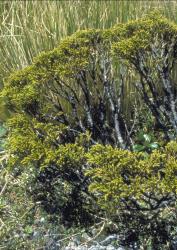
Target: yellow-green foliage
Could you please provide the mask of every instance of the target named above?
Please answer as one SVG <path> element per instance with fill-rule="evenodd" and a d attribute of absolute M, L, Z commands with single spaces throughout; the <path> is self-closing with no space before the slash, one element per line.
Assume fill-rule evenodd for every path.
<path fill-rule="evenodd" d="M 12 156 L 11 158 L 12 164 L 19 164 L 26 165 L 36 163 L 40 168 L 52 164 L 70 166 L 70 160 L 76 168 L 80 168 L 80 156 L 83 162 L 84 149 L 77 144 L 69 144 L 61 145 L 60 135 L 69 128 L 56 121 L 53 117 L 52 123 L 47 117 L 51 115 L 58 118 L 62 115 L 62 111 L 55 110 L 55 106 L 65 93 L 65 88 L 70 90 L 70 86 L 79 93 L 82 87 L 76 84 L 78 79 L 78 74 L 99 68 L 105 55 L 110 56 L 111 45 L 114 54 L 131 59 L 139 51 L 143 49 L 148 50 L 155 37 L 159 37 L 159 45 L 162 39 L 166 42 L 177 39 L 177 30 L 176 26 L 170 23 L 164 18 L 159 15 L 153 16 L 151 13 L 148 17 L 126 24 L 121 24 L 116 26 L 111 29 L 103 31 L 93 29 L 85 31 L 78 32 L 62 41 L 56 49 L 42 54 L 37 57 L 32 65 L 11 75 L 8 79 L 1 94 L 14 109 L 16 112 L 15 117 L 9 120 L 9 135 L 7 146 Z M 143 155 L 106 146 L 97 145 L 91 149 L 88 155 L 88 163 L 97 166 L 90 172 L 94 177 L 94 182 L 91 186 L 91 190 L 95 190 L 101 192 L 104 199 L 119 201 L 123 197 L 134 196 L 138 199 L 141 199 L 141 195 L 144 190 L 150 192 L 156 189 L 160 192 L 170 192 L 176 190 L 175 172 L 176 170 L 176 156 L 170 153 L 170 143 L 162 153 L 159 151 L 154 151 L 148 158 L 144 159 Z M 99 90 L 93 80 L 88 77 L 89 83 L 87 87 L 91 87 L 90 95 L 94 97 L 93 93 L 99 94 Z M 82 116 L 85 111 L 79 106 L 78 115 Z M 66 105 L 63 105 L 63 110 L 67 111 Z M 63 80 L 66 85 L 61 85 Z M 82 98 L 78 93 L 77 98 Z M 64 99 L 60 102 L 65 104 Z M 101 76 L 98 74 L 96 80 Z M 61 83 L 56 83 L 58 79 Z M 57 89 L 57 84 L 61 87 Z M 66 111 L 66 116 L 69 116 Z"/>
<path fill-rule="evenodd" d="M 1 97 L 5 98 L 7 104 L 14 110 L 18 112 L 25 110 L 26 112 L 33 103 L 39 112 L 45 114 L 47 109 L 52 113 L 53 106 L 50 110 L 51 104 L 47 98 L 49 95 L 54 103 L 58 95 L 50 88 L 56 88 L 58 92 L 56 81 L 65 82 L 65 88 L 71 86 L 79 92 L 79 87 L 75 82 L 79 73 L 87 71 L 91 64 L 92 57 L 97 57 L 98 50 L 99 46 L 103 47 L 106 43 L 103 38 L 101 31 L 92 29 L 77 32 L 71 36 L 63 40 L 58 47 L 48 52 L 44 52 L 34 59 L 34 61 L 32 65 L 25 68 L 14 73 L 6 80 L 5 85 L 1 93 Z M 60 101 L 64 103 L 64 101 L 60 95 Z M 69 104 L 64 104 L 65 108 Z"/>
<path fill-rule="evenodd" d="M 81 170 L 85 163 L 85 149 L 84 145 L 89 141 L 89 133 L 82 134 L 76 138 L 75 143 L 71 143 L 61 144 L 61 136 L 67 132 L 67 127 L 61 124 L 54 125 L 53 123 L 48 123 L 46 124 L 39 122 L 34 118 L 31 120 L 30 118 L 23 115 L 19 115 L 9 119 L 8 126 L 10 130 L 9 134 L 9 138 L 6 145 L 10 154 L 10 157 L 8 163 L 10 167 L 16 166 L 14 165 L 29 167 L 31 164 L 43 169 L 53 164 L 57 166 L 58 170 L 65 171 L 70 171 L 70 168 L 75 168 L 72 170 Z M 57 145 L 62 144 L 59 146 Z"/>
<path fill-rule="evenodd" d="M 13 112 L 13 116 L 8 122 L 8 136 L 6 146 L 9 155 L 8 166 L 19 173 L 28 168 L 34 167 L 36 171 L 36 186 L 34 194 L 35 200 L 42 201 L 46 211 L 60 213 L 67 222 L 87 223 L 88 218 L 95 213 L 99 206 L 95 206 L 95 199 L 91 198 L 96 197 L 101 207 L 114 215 L 120 209 L 127 209 L 129 213 L 142 210 L 151 212 L 159 207 L 159 202 L 165 200 L 169 195 L 172 202 L 177 190 L 177 143 L 173 141 L 167 144 L 166 148 L 159 150 L 155 150 L 149 155 L 121 149 L 107 145 L 101 145 L 96 143 L 109 143 L 113 145 L 122 145 L 117 143 L 118 139 L 122 141 L 117 122 L 120 117 L 120 128 L 124 130 L 122 134 L 129 138 L 131 126 L 122 126 L 125 116 L 121 114 L 123 109 L 117 100 L 120 93 L 112 91 L 115 83 L 115 90 L 117 90 L 121 80 L 118 76 L 117 68 L 121 67 L 117 64 L 125 59 L 130 63 L 140 60 L 139 53 L 144 58 L 147 66 L 152 66 L 147 69 L 138 61 L 137 65 L 142 67 L 142 71 L 151 74 L 155 83 L 158 78 L 155 66 L 160 64 L 165 58 L 160 54 L 164 47 L 168 50 L 170 60 L 175 57 L 177 41 L 177 27 L 159 15 L 151 15 L 142 19 L 124 24 L 120 24 L 108 30 L 101 31 L 92 29 L 78 32 L 62 41 L 54 50 L 42 53 L 35 59 L 32 65 L 11 75 L 7 80 L 1 94 Z M 136 124 L 136 114 L 131 128 Z M 102 117 L 93 125 L 98 116 Z M 155 52 L 150 47 L 155 44 Z M 157 53 L 157 57 L 153 59 L 153 53 Z M 91 131 L 91 135 L 87 134 L 87 129 Z M 126 139 L 126 146 L 131 138 Z M 132 210 L 127 208 L 133 204 Z M 117 133 L 116 141 L 113 135 Z M 90 191 L 87 190 L 90 183 Z M 149 88 L 145 85 L 145 90 Z"/>
<path fill-rule="evenodd" d="M 9 122 L 9 127 L 14 127 L 10 134 L 7 146 L 11 155 L 9 162 L 10 166 L 18 165 L 27 167 L 32 164 L 44 169 L 53 164 L 58 167 L 59 171 L 68 173 L 71 172 L 84 171 L 89 168 L 86 174 L 91 177 L 92 181 L 90 187 L 90 191 L 95 193 L 101 206 L 110 209 L 110 205 L 113 210 L 121 203 L 122 199 L 127 199 L 134 198 L 138 201 L 143 202 L 144 194 L 162 195 L 166 195 L 170 193 L 176 194 L 177 190 L 177 143 L 173 141 L 167 144 L 166 148 L 159 150 L 155 150 L 147 156 L 146 154 L 134 152 L 97 144 L 93 146 L 88 150 L 85 149 L 85 144 L 89 139 L 89 134 L 82 135 L 77 139 L 75 143 L 68 143 L 56 147 L 55 143 L 67 129 L 65 126 L 56 126 L 52 124 L 43 124 L 35 120 L 31 120 L 22 115 L 12 118 Z"/>
<path fill-rule="evenodd" d="M 63 114 L 55 109 L 55 104 L 58 105 L 58 100 L 62 99 L 63 107 L 63 111 L 67 112 L 66 103 L 60 94 L 61 90 L 65 91 L 64 88 L 68 88 L 72 85 L 74 90 L 80 93 L 81 87 L 76 84 L 79 72 L 85 72 L 93 70 L 93 67 L 97 68 L 96 62 L 101 64 L 102 56 L 110 53 L 111 43 L 114 53 L 125 57 L 134 56 L 137 50 L 149 47 L 155 36 L 163 37 L 166 41 L 177 37 L 177 31 L 176 26 L 170 23 L 160 15 L 156 14 L 155 17 L 151 14 L 145 18 L 124 24 L 117 25 L 111 29 L 103 31 L 91 29 L 78 32 L 62 41 L 57 48 L 51 51 L 43 53 L 35 59 L 33 64 L 20 71 L 16 72 L 9 77 L 1 94 L 7 101 L 7 103 L 18 113 L 9 122 L 9 126 L 10 130 L 8 142 L 8 149 L 12 152 L 14 159 L 22 159 L 23 164 L 30 160 L 39 159 L 40 164 L 44 164 L 46 156 L 48 160 L 49 153 L 53 148 L 57 149 L 58 145 L 57 139 L 63 130 L 67 128 L 61 124 L 54 121 L 47 120 L 46 114 L 59 117 Z M 122 156 L 123 160 L 131 160 L 134 165 L 133 169 L 140 173 L 144 167 L 136 164 L 137 159 L 137 155 L 129 152 L 125 153 L 131 157 L 127 158 Z M 89 79 L 89 83 L 91 88 L 91 95 L 95 98 L 93 93 L 99 93 L 95 83 Z M 57 83 L 54 83 L 56 79 L 60 80 L 60 89 L 56 89 L 59 93 L 55 93 L 55 88 L 57 88 Z M 79 106 L 80 116 L 85 111 Z M 65 81 L 65 87 L 62 86 L 62 81 Z M 134 179 L 137 182 L 143 180 L 143 176 L 140 180 Z M 77 98 L 85 98 L 79 94 Z M 129 189 L 129 192 L 134 192 L 134 190 Z M 109 147 L 105 149 L 113 150 Z M 115 152 L 119 152 L 118 148 Z M 125 152 L 119 151 L 123 154 Z M 50 88 L 52 85 L 52 91 Z"/>
<path fill-rule="evenodd" d="M 43 53 L 37 58 L 34 61 L 37 67 L 47 70 L 46 75 L 50 77 L 59 74 L 60 77 L 73 76 L 80 70 L 84 70 L 87 66 L 89 62 L 88 60 L 91 52 L 90 49 L 92 45 L 91 42 L 92 38 L 94 42 L 96 36 L 100 33 L 94 30 L 86 31 L 78 32 L 64 40 L 59 44 L 58 48 L 57 48 L 52 51 L 47 53 Z M 43 71 L 41 74 L 44 73 Z"/>
<path fill-rule="evenodd" d="M 20 165 L 27 166 L 31 164 L 42 164 L 45 159 L 47 161 L 49 153 L 55 148 L 55 142 L 60 140 L 60 136 L 67 128 L 61 124 L 56 126 L 54 124 L 48 123 L 46 124 L 38 122 L 35 118 L 31 119 L 23 114 L 19 114 L 9 120 L 7 124 L 10 130 L 9 134 L 9 138 L 6 145 L 11 156 L 9 161 L 9 165 L 12 166 L 20 164 Z"/>
<path fill-rule="evenodd" d="M 173 42 L 173 39 L 177 40 L 177 26 L 173 23 L 169 22 L 169 20 L 163 17 L 160 13 L 155 11 L 150 14 L 144 18 L 138 20 L 132 21 L 126 24 L 118 25 L 113 28 L 114 34 L 117 34 L 117 42 L 116 39 L 116 35 L 114 38 L 115 42 L 113 42 L 112 48 L 113 54 L 118 55 L 122 57 L 130 60 L 134 58 L 137 54 L 139 52 L 151 50 L 151 46 L 159 42 L 159 50 L 164 46 L 169 42 L 169 43 Z"/>
<path fill-rule="evenodd" d="M 22 70 L 16 72 L 9 77 L 6 83 L 6 87 L 3 90 L 2 95 L 6 98 L 8 98 L 8 105 L 10 104 L 14 105 L 14 108 L 23 108 L 25 104 L 26 105 L 34 101 L 35 100 L 39 99 L 38 90 L 37 71 L 36 71 L 34 66 L 32 65 L 33 66 L 29 66 Z"/>
<path fill-rule="evenodd" d="M 144 203 L 145 195 L 151 195 L 158 198 L 158 196 L 165 196 L 171 193 L 176 194 L 177 190 L 177 142 L 171 141 L 163 150 L 154 150 L 150 155 L 146 156 L 141 153 L 131 152 L 124 150 L 113 148 L 110 146 L 94 145 L 87 155 L 87 159 L 92 168 L 86 173 L 92 178 L 92 182 L 90 186 L 90 191 L 96 195 L 101 206 L 111 211 L 115 212 L 121 206 L 123 200 L 128 200 L 134 199 L 142 204 Z"/>
<path fill-rule="evenodd" d="M 59 44 L 59 46 L 51 51 L 41 53 L 38 57 L 34 59 L 33 64 L 20 71 L 16 72 L 9 77 L 6 82 L 1 96 L 5 98 L 9 104 L 12 104 L 15 109 L 24 109 L 25 106 L 37 101 L 39 106 L 44 106 L 45 95 L 49 92 L 49 87 L 52 81 L 57 78 L 65 81 L 65 83 L 74 85 L 74 79 L 75 81 L 79 72 L 87 72 L 92 65 L 93 67 L 93 57 L 95 58 L 106 52 L 109 54 L 112 50 L 113 55 L 125 58 L 130 60 L 134 59 L 137 54 L 143 50 L 147 51 L 152 47 L 150 45 L 158 42 L 160 47 L 163 46 L 163 42 L 171 42 L 175 43 L 177 39 L 177 29 L 175 24 L 169 22 L 168 20 L 157 13 L 153 12 L 153 13 L 144 18 L 124 24 L 119 24 L 108 30 L 99 30 L 93 29 L 80 31 L 65 39 Z M 99 58 L 95 61 L 98 62 Z"/>

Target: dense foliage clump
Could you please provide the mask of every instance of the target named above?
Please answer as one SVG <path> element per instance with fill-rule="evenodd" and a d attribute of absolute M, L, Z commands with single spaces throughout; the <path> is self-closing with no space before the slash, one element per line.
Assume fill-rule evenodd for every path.
<path fill-rule="evenodd" d="M 177 131 L 176 86 L 173 79 L 177 50 L 177 27 L 157 13 L 155 16 L 151 14 L 145 18 L 125 24 L 119 24 L 109 30 L 86 30 L 78 32 L 62 41 L 56 49 L 41 54 L 34 60 L 33 64 L 11 75 L 7 80 L 1 95 L 5 100 L 13 116 L 7 121 L 7 139 L 6 146 L 9 157 L 6 166 L 15 179 L 23 175 L 25 171 L 33 169 L 34 177 L 28 193 L 34 204 L 39 204 L 49 215 L 57 216 L 60 222 L 67 227 L 74 226 L 87 227 L 105 218 L 109 220 L 111 226 L 107 230 L 114 230 L 120 234 L 121 244 L 128 245 L 135 244 L 139 246 L 148 244 L 154 249 L 172 247 L 176 237 L 176 197 L 177 183 L 176 179 L 177 167 L 177 144 L 175 140 Z M 128 78 L 131 83 L 131 88 L 134 94 L 128 92 L 126 83 Z M 138 133 L 143 133 L 143 141 L 138 141 Z M 160 142 L 151 141 L 150 133 Z M 141 117 L 146 114 L 147 120 Z"/>
<path fill-rule="evenodd" d="M 113 222 L 115 219 L 119 231 L 126 232 L 125 242 L 134 241 L 134 240 L 139 241 L 141 236 L 146 246 L 148 238 L 152 238 L 153 249 L 158 249 L 159 244 L 165 244 L 174 240 L 172 232 L 176 226 L 175 220 L 176 220 L 175 208 L 176 204 L 177 178 L 176 180 L 177 162 L 177 142 L 171 142 L 162 150 L 155 150 L 148 156 L 143 153 L 131 152 L 125 150 L 112 148 L 111 146 L 96 145 L 92 147 L 87 155 L 88 159 L 88 163 L 93 167 L 87 173 L 92 176 L 92 182 L 90 186 L 90 191 L 94 192 L 101 207 L 106 210 L 108 215 L 112 218 Z"/>

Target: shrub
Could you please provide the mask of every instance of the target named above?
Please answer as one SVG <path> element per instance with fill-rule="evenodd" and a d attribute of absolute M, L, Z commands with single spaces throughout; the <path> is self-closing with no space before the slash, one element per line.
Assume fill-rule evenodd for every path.
<path fill-rule="evenodd" d="M 101 207 L 106 210 L 107 217 L 110 217 L 117 225 L 117 231 L 123 234 L 123 239 L 127 245 L 132 243 L 133 241 L 140 244 L 142 239 L 146 245 L 149 239 L 151 243 L 152 249 L 158 249 L 162 245 L 163 247 L 171 245 L 174 239 L 177 226 L 175 221 L 176 215 L 177 169 L 177 142 L 171 142 L 163 149 L 159 150 L 155 150 L 149 155 L 141 153 L 132 152 L 107 146 L 97 145 L 93 146 L 87 154 L 88 163 L 93 167 L 86 173 L 93 178 L 89 190 L 95 194 Z"/>
<path fill-rule="evenodd" d="M 7 80 L 1 95 L 6 101 L 8 106 L 13 112 L 7 124 L 8 130 L 8 135 L 6 147 L 9 155 L 8 166 L 17 178 L 24 170 L 34 166 L 36 172 L 34 184 L 31 193 L 35 202 L 39 200 L 47 212 L 54 215 L 58 213 L 62 222 L 69 226 L 74 225 L 87 226 L 95 222 L 96 213 L 104 214 L 103 209 L 107 210 L 107 204 L 111 207 L 110 214 L 117 210 L 121 218 L 122 227 L 127 224 L 127 235 L 137 235 L 137 241 L 142 235 L 147 240 L 147 231 L 151 237 L 154 245 L 161 242 L 165 244 L 169 240 L 173 240 L 166 231 L 165 220 L 160 219 L 161 207 L 164 211 L 165 202 L 174 209 L 176 186 L 176 144 L 172 141 L 163 151 L 155 150 L 149 155 L 142 153 L 130 152 L 134 147 L 136 133 L 143 129 L 144 124 L 141 120 L 142 110 L 148 110 L 152 115 L 151 119 L 152 129 L 156 128 L 158 135 L 164 134 L 166 139 L 164 143 L 177 133 L 176 96 L 176 87 L 173 81 L 173 71 L 176 60 L 177 32 L 176 25 L 172 24 L 158 14 L 154 17 L 151 13 L 148 17 L 125 24 L 120 24 L 108 30 L 90 30 L 77 32 L 61 42 L 57 48 L 51 51 L 40 54 L 31 65 L 11 75 Z M 133 95 L 126 92 L 126 80 L 129 76 L 132 81 L 132 85 L 136 86 L 142 98 L 127 98 L 129 103 L 131 115 L 127 116 L 125 109 L 125 97 Z M 83 174 L 89 169 L 90 165 L 97 167 L 89 172 L 94 178 L 90 189 L 98 193 L 91 194 L 88 189 L 91 179 Z M 95 203 L 98 195 L 103 210 Z M 145 145 L 148 153 L 152 151 L 152 145 Z M 164 234 L 156 229 L 160 226 L 164 229 Z M 141 234 L 137 233 L 140 225 L 143 229 Z M 157 232 L 157 237 L 153 237 L 153 232 Z"/>
<path fill-rule="evenodd" d="M 177 128 L 176 89 L 173 73 L 175 69 L 177 49 L 177 29 L 176 25 L 170 22 L 156 12 L 152 12 L 148 17 L 120 26 L 119 25 L 114 29 L 119 35 L 119 39 L 113 43 L 112 48 L 115 55 L 123 59 L 138 75 L 138 76 L 134 84 L 143 97 L 144 101 L 151 111 L 156 120 L 158 126 L 166 133 L 166 137 L 171 137 L 170 128 L 176 136 Z"/>

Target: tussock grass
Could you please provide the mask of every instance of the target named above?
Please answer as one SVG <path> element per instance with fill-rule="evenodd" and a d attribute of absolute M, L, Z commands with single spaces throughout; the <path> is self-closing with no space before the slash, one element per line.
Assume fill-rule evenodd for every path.
<path fill-rule="evenodd" d="M 2 79 L 12 71 L 18 68 L 21 68 L 31 63 L 33 57 L 39 53 L 40 51 L 49 50 L 55 47 L 60 40 L 60 39 L 69 35 L 80 29 L 95 28 L 108 28 L 119 22 L 126 22 L 129 20 L 138 18 L 146 13 L 151 9 L 156 8 L 160 8 L 171 19 L 177 21 L 177 1 L 166 1 L 161 0 L 157 1 L 107 1 L 35 1 L 4 1 L 0 3 L 0 55 L 1 59 L 0 66 L 0 78 Z"/>

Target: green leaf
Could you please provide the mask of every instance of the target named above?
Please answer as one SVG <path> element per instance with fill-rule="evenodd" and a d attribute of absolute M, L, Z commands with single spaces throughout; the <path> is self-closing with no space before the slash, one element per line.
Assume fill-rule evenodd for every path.
<path fill-rule="evenodd" d="M 144 150 L 146 148 L 144 146 L 139 144 L 135 144 L 134 146 L 133 144 L 133 151 L 135 152 L 139 152 Z"/>
<path fill-rule="evenodd" d="M 151 149 L 155 149 L 159 148 L 159 146 L 157 142 L 152 142 L 154 143 L 149 144 L 149 146 Z"/>
<path fill-rule="evenodd" d="M 151 140 L 151 136 L 149 134 L 145 134 L 143 135 L 145 142 L 149 142 L 150 144 Z"/>

